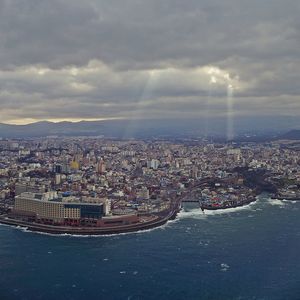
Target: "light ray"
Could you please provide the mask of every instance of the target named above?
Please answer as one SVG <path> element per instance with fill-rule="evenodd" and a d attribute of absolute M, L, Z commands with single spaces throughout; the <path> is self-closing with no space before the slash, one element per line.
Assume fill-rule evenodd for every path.
<path fill-rule="evenodd" d="M 234 95 L 233 90 L 234 90 L 232 85 L 230 84 L 228 84 L 227 89 L 227 140 L 229 141 L 233 140 L 234 136 L 234 122 L 233 109 Z"/>
<path fill-rule="evenodd" d="M 152 93 L 155 88 L 157 84 L 158 77 L 159 75 L 156 70 L 151 70 L 153 71 L 148 72 L 148 78 L 145 83 L 144 88 L 140 97 L 136 103 L 136 106 L 134 111 L 134 115 L 132 115 L 127 126 L 124 131 L 123 138 L 129 138 L 133 137 L 137 130 L 138 130 L 140 122 L 142 121 L 144 113 L 144 109 L 143 104 L 144 100 L 152 98 L 151 97 Z"/>
<path fill-rule="evenodd" d="M 212 99 L 213 86 L 216 82 L 215 78 L 216 77 L 212 76 L 209 83 L 208 95 L 205 104 L 205 108 L 204 125 L 204 136 L 206 140 L 208 136 L 210 131 L 210 113 L 211 107 L 210 103 Z"/>

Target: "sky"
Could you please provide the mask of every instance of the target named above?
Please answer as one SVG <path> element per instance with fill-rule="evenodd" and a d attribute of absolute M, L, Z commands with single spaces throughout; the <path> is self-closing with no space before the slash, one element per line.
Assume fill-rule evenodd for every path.
<path fill-rule="evenodd" d="M 59 121 L 63 120 L 152 119 L 228 118 L 228 135 L 233 134 L 233 118 L 280 117 L 300 117 L 300 1 L 284 0 L 163 0 L 68 0 L 0 0 L 0 123 L 23 124 L 41 120 Z"/>

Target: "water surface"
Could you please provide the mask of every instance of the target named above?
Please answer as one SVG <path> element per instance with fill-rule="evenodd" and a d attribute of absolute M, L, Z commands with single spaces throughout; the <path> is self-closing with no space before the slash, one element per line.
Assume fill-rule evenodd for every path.
<path fill-rule="evenodd" d="M 139 233 L 94 237 L 55 236 L 29 232 L 4 225 L 0 226 L 0 299 L 100 299 L 300 299 L 300 217 L 299 202 L 287 202 L 270 199 L 263 195 L 258 201 L 245 207 L 220 211 L 208 211 L 205 215 L 194 205 L 186 205 L 177 220 L 170 222 L 160 228 Z"/>

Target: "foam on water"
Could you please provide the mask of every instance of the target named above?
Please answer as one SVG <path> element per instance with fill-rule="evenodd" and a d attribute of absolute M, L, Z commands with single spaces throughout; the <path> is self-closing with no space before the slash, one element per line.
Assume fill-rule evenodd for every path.
<path fill-rule="evenodd" d="M 256 201 L 247 205 L 239 207 L 233 208 L 222 209 L 214 210 L 205 210 L 203 213 L 200 208 L 196 208 L 188 211 L 183 210 L 178 214 L 178 218 L 181 219 L 191 218 L 198 219 L 205 219 L 211 216 L 227 214 L 234 213 L 241 211 L 249 210 L 253 210 L 252 207 L 258 202 Z"/>
<path fill-rule="evenodd" d="M 196 208 L 198 209 L 193 209 L 188 211 L 182 210 L 178 213 L 177 218 L 180 219 L 192 218 L 197 219 L 206 219 L 208 216 L 204 213 L 202 212 L 200 208 Z"/>
<path fill-rule="evenodd" d="M 119 233 L 113 234 L 108 234 L 100 235 L 102 234 L 90 235 L 70 234 L 69 233 L 55 234 L 28 230 L 28 228 L 16 228 L 28 233 L 32 233 L 49 236 L 58 237 L 67 237 L 86 238 L 101 238 L 114 237 L 128 235 L 140 234 L 150 232 L 159 229 L 163 229 L 162 226 L 163 228 L 166 224 L 159 227 L 153 228 L 154 229 L 141 230 L 134 232 Z"/>
<path fill-rule="evenodd" d="M 225 263 L 223 263 L 222 262 L 220 271 L 225 272 L 229 269 L 229 265 Z"/>
<path fill-rule="evenodd" d="M 292 200 L 281 200 L 285 203 L 290 203 L 295 204 L 296 203 L 300 203 L 300 201 Z"/>
<path fill-rule="evenodd" d="M 273 199 L 270 198 L 266 201 L 270 204 L 276 206 L 285 206 L 286 204 L 283 200 Z"/>

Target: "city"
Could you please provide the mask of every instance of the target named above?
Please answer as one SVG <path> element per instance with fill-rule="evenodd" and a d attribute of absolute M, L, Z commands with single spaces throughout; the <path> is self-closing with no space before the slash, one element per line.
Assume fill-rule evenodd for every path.
<path fill-rule="evenodd" d="M 300 1 L 182 0 L 53 0 L 0 0 L 0 300 L 76 300 L 89 299 L 122 300 L 300 300 L 300 84 Z"/>
<path fill-rule="evenodd" d="M 100 138 L 81 137 L 65 138 L 50 137 L 48 138 L 11 140 L 7 139 L 0 140 L 1 158 L 1 180 L 0 191 L 2 216 L 0 222 L 12 225 L 20 225 L 34 230 L 55 233 L 106 234 L 141 230 L 159 226 L 176 217 L 182 204 L 186 202 L 197 202 L 204 213 L 206 209 L 223 209 L 246 205 L 256 200 L 256 196 L 263 192 L 272 192 L 272 197 L 276 199 L 299 200 L 300 167 L 298 142 L 282 141 L 260 143 L 213 143 L 202 139 L 168 140 L 119 140 Z"/>

